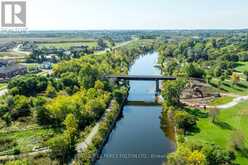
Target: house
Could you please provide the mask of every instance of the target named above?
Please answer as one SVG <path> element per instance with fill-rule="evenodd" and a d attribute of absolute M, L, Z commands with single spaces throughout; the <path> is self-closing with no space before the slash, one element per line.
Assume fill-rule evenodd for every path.
<path fill-rule="evenodd" d="M 7 43 L 1 44 L 0 47 L 0 52 L 6 52 L 12 49 L 16 46 L 16 43 L 14 42 L 9 42 Z"/>
<path fill-rule="evenodd" d="M 13 64 L 11 65 L 7 65 L 3 67 L 0 68 L 0 80 L 6 80 L 10 79 L 15 76 L 19 75 L 23 75 L 23 74 L 27 73 L 27 67 L 22 65 L 15 65 L 17 64 L 13 65 Z"/>
<path fill-rule="evenodd" d="M 37 46 L 37 45 L 32 42 L 25 41 L 24 43 L 23 41 L 23 43 L 19 45 L 20 50 L 25 51 L 31 51 L 39 46 Z"/>
<path fill-rule="evenodd" d="M 4 67 L 4 66 L 8 65 L 8 60 L 0 60 L 0 67 Z"/>
<path fill-rule="evenodd" d="M 43 62 L 41 66 L 42 69 L 52 69 L 52 63 L 50 62 Z"/>
<path fill-rule="evenodd" d="M 5 67 L 9 65 L 15 64 L 15 61 L 13 60 L 8 60 L 0 59 L 0 68 L 3 67 Z"/>

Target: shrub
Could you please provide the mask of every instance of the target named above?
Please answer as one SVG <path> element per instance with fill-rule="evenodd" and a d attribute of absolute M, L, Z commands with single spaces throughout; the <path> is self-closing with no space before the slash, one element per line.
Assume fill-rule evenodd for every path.
<path fill-rule="evenodd" d="M 188 77 L 201 78 L 203 78 L 204 77 L 206 73 L 205 72 L 198 64 L 194 63 L 190 63 L 190 64 L 186 66 L 185 70 Z"/>
<path fill-rule="evenodd" d="M 10 149 L 13 147 L 15 147 L 17 144 L 15 140 L 11 138 L 7 137 L 1 137 L 0 140 L 0 152 L 3 151 Z"/>
<path fill-rule="evenodd" d="M 186 112 L 182 111 L 177 111 L 175 114 L 175 119 L 177 128 L 182 129 L 185 131 L 192 131 L 196 126 L 197 122 L 197 118 L 190 114 Z"/>
<path fill-rule="evenodd" d="M 26 160 L 13 160 L 15 161 L 10 161 L 6 162 L 6 164 L 4 165 L 29 165 L 28 161 Z"/>
<path fill-rule="evenodd" d="M 13 153 L 15 155 L 21 154 L 20 153 L 20 149 L 18 148 L 14 148 Z"/>
<path fill-rule="evenodd" d="M 232 136 L 231 139 L 231 145 L 234 149 L 238 150 L 242 150 L 241 151 L 245 148 L 245 143 L 246 139 L 244 134 L 241 130 L 238 130 L 234 131 Z"/>
<path fill-rule="evenodd" d="M 206 157 L 207 161 L 209 165 L 226 164 L 232 164 L 233 160 L 235 160 L 235 156 L 233 152 L 228 151 L 215 144 L 204 144 L 202 150 Z"/>
<path fill-rule="evenodd" d="M 47 142 L 49 149 L 51 149 L 50 156 L 52 159 L 56 158 L 62 161 L 63 162 L 65 161 L 69 153 L 69 141 L 67 139 L 64 135 L 59 135 L 51 139 Z"/>

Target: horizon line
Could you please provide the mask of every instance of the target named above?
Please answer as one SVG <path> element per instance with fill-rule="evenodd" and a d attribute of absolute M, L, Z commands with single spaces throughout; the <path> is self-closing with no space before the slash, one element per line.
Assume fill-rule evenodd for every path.
<path fill-rule="evenodd" d="M 248 27 L 244 27 L 246 28 L 184 28 L 166 29 L 157 28 L 146 29 L 136 28 L 138 29 L 132 28 L 134 29 L 128 28 L 124 29 L 28 29 L 28 27 L 26 31 L 23 32 L 43 31 L 201 31 L 208 30 L 212 31 L 217 30 L 225 30 L 229 31 L 236 30 L 248 30 Z M 8 31 L 5 31 L 3 27 L 1 31 L 0 29 L 0 32 L 12 32 L 16 32 L 10 30 L 13 28 L 11 28 L 5 29 Z M 14 27 L 13 29 L 15 29 Z"/>

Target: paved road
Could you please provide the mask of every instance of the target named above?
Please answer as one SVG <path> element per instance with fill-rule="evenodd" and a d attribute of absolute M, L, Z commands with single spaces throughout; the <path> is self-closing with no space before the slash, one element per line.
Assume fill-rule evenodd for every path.
<path fill-rule="evenodd" d="M 226 104 L 216 106 L 216 108 L 221 109 L 227 109 L 235 106 L 241 102 L 247 100 L 248 100 L 248 96 L 239 96 L 235 98 L 230 102 Z"/>
<path fill-rule="evenodd" d="M 20 50 L 20 48 L 21 44 L 20 44 L 18 45 L 16 46 L 18 47 L 13 48 L 12 51 L 18 53 L 22 54 L 29 55 L 32 53 L 30 52 Z"/>
<path fill-rule="evenodd" d="M 105 118 L 107 113 L 111 111 L 112 104 L 112 102 L 107 110 L 106 108 L 106 111 L 104 115 L 102 117 L 96 124 L 88 135 L 83 142 L 77 144 L 76 147 L 77 152 L 79 153 L 87 149 L 87 147 L 91 144 L 92 144 L 93 137 L 94 138 L 97 134 L 100 126 L 101 120 L 102 122 Z"/>
<path fill-rule="evenodd" d="M 96 135 L 98 133 L 99 127 L 100 126 L 99 121 L 93 128 L 90 133 L 83 142 L 82 142 L 78 144 L 77 143 L 76 149 L 78 153 L 79 153 L 87 149 L 88 145 L 89 145 L 91 144 L 93 139 Z"/>

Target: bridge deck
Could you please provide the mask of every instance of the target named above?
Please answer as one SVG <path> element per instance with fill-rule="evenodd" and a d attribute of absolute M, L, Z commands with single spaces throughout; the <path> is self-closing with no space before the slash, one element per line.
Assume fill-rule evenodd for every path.
<path fill-rule="evenodd" d="M 174 77 L 169 77 L 158 75 L 121 75 L 117 76 L 111 75 L 112 76 L 107 76 L 107 78 L 111 78 L 121 80 L 133 80 L 148 81 L 166 80 L 176 80 L 176 78 Z"/>

